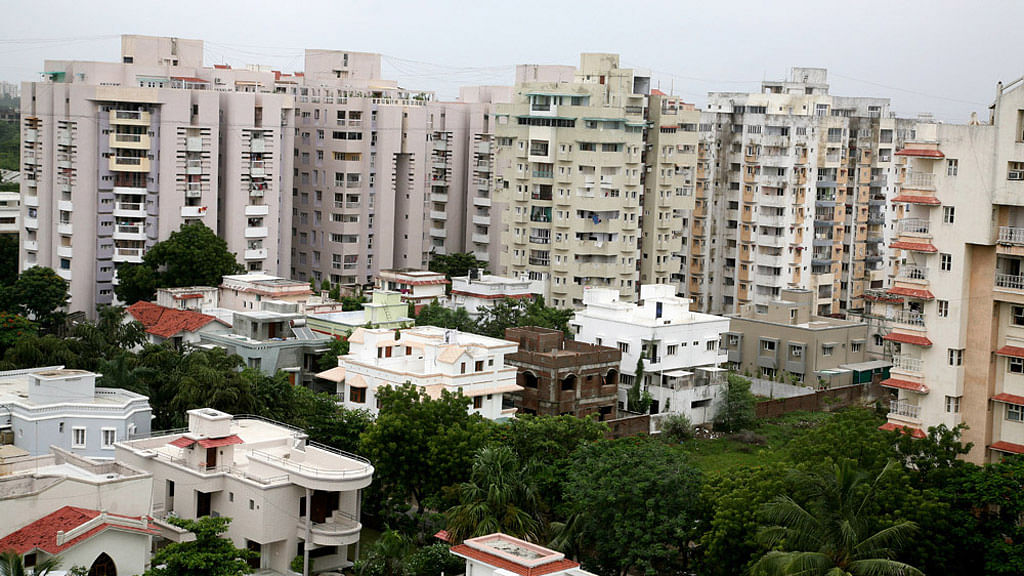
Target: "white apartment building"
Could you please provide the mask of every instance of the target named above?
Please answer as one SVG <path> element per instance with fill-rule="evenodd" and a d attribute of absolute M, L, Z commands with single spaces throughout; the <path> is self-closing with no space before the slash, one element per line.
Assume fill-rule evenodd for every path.
<path fill-rule="evenodd" d="M 413 305 L 416 313 L 423 307 L 436 300 L 443 303 L 446 299 L 446 289 L 451 283 L 444 274 L 420 269 L 389 269 L 380 271 L 374 279 L 374 290 L 382 290 L 402 293 L 402 300 Z"/>
<path fill-rule="evenodd" d="M 146 396 L 122 389 L 97 387 L 96 380 L 98 375 L 87 371 L 50 367 L 0 372 L 0 431 L 5 431 L 12 444 L 32 455 L 48 454 L 52 446 L 90 458 L 111 459 L 115 456 L 114 443 L 135 434 L 148 434 L 151 425 L 152 411 Z"/>
<path fill-rule="evenodd" d="M 898 196 L 894 200 L 897 216 L 895 241 L 889 246 L 896 278 L 884 299 L 873 304 L 891 321 L 891 330 L 885 337 L 893 349 L 892 377 L 882 383 L 894 390 L 886 427 L 908 429 L 913 435 L 922 435 L 929 426 L 967 424 L 964 440 L 975 444 L 967 458 L 978 463 L 997 460 L 1008 452 L 1024 454 L 1024 268 L 1024 97 L 1024 78 L 999 87 L 987 121 L 958 125 L 918 122 L 915 133 L 896 154 L 900 165 Z"/>
<path fill-rule="evenodd" d="M 46 61 L 43 81 L 24 83 L 22 105 L 21 267 L 50 266 L 71 283 L 70 309 L 94 314 L 96 305 L 112 303 L 117 264 L 140 261 L 146 250 L 185 223 L 201 222 L 219 234 L 250 272 L 290 273 L 293 139 L 292 96 L 274 93 L 275 74 L 258 69 L 233 70 L 225 66 L 204 67 L 202 40 L 123 35 L 120 62 Z"/>
<path fill-rule="evenodd" d="M 712 93 L 701 117 L 696 206 L 690 217 L 684 267 L 679 279 L 698 309 L 716 313 L 738 313 L 745 304 L 766 304 L 778 298 L 783 288 L 803 288 L 816 292 L 815 313 L 823 316 L 863 310 L 865 290 L 887 288 L 889 280 L 884 247 L 889 239 L 887 200 L 894 195 L 894 154 L 904 134 L 901 123 L 890 115 L 888 99 L 839 97 L 829 94 L 825 68 L 793 68 L 787 81 L 763 81 L 760 93 Z"/>
<path fill-rule="evenodd" d="M 448 297 L 447 303 L 450 308 L 465 308 L 472 319 L 476 319 L 480 314 L 482 308 L 493 306 L 497 302 L 507 298 L 513 299 L 532 298 L 538 295 L 544 296 L 544 291 L 546 287 L 542 282 L 532 281 L 527 278 L 514 278 L 487 274 L 482 271 L 473 271 L 465 277 L 452 277 L 452 289 Z"/>
<path fill-rule="evenodd" d="M 729 331 L 730 319 L 691 311 L 689 299 L 675 296 L 674 285 L 641 285 L 639 304 L 622 301 L 617 291 L 609 289 L 588 289 L 584 294 L 584 308 L 576 313 L 571 323 L 578 341 L 618 348 L 622 354 L 619 393 L 620 408 L 625 408 L 628 389 L 633 385 L 638 359 L 644 358 L 644 386 L 653 398 L 651 413 L 685 413 L 694 424 L 713 421 L 725 384 L 724 371 L 717 367 L 727 361 L 727 355 L 718 348 L 723 334 Z"/>
<path fill-rule="evenodd" d="M 451 553 L 466 560 L 465 575 L 470 576 L 531 576 L 535 575 L 562 576 L 594 576 L 593 574 L 581 569 L 579 563 L 567 558 L 562 553 L 501 533 L 467 539 L 462 543 L 451 547 Z"/>
<path fill-rule="evenodd" d="M 698 113 L 675 98 L 651 91 L 649 77 L 620 67 L 617 54 L 582 54 L 579 70 L 564 66 L 519 66 L 512 105 L 499 105 L 496 123 L 497 165 L 495 169 L 495 201 L 503 202 L 501 272 L 547 283 L 554 307 L 581 307 L 586 287 L 616 288 L 624 299 L 636 299 L 638 282 L 667 283 L 680 267 L 676 254 L 682 245 L 683 211 L 693 208 L 693 183 L 696 154 Z"/>
<path fill-rule="evenodd" d="M 152 475 L 120 462 L 99 462 L 78 456 L 55 447 L 51 453 L 38 456 L 0 459 L 0 504 L 4 517 L 0 533 L 0 550 L 12 550 L 30 563 L 59 555 L 63 567 L 82 566 L 97 573 L 113 574 L 109 567 L 124 574 L 141 574 L 148 568 L 152 535 L 164 532 L 163 528 L 147 518 L 151 510 Z"/>
<path fill-rule="evenodd" d="M 211 409 L 189 410 L 189 426 L 186 432 L 160 432 L 148 437 L 118 443 L 116 460 L 152 474 L 153 518 L 161 519 L 172 513 L 185 519 L 217 514 L 233 518 L 226 536 L 237 546 L 261 553 L 259 568 L 285 574 L 297 554 L 308 564 L 308 573 L 348 567 L 357 556 L 360 531 L 360 491 L 372 482 L 373 467 L 365 459 L 311 442 L 301 430 L 253 417 L 236 417 Z"/>
<path fill-rule="evenodd" d="M 398 387 L 408 382 L 423 389 L 430 397 L 438 398 L 444 390 L 472 398 L 471 412 L 493 420 L 514 416 L 516 409 L 504 394 L 522 390 L 516 383 L 516 367 L 505 364 L 504 357 L 518 351 L 518 344 L 505 340 L 430 326 L 420 326 L 399 331 L 387 329 L 358 329 L 348 338 L 350 353 L 339 357 L 339 367 L 344 369 L 344 379 L 337 384 L 337 397 L 346 408 L 368 410 L 375 415 L 378 411 L 377 390 L 384 386 Z"/>

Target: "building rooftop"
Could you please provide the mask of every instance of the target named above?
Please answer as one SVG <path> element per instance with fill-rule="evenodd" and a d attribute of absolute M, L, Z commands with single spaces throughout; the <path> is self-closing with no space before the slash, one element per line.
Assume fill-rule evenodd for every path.
<path fill-rule="evenodd" d="M 230 327 L 228 323 L 216 317 L 191 310 L 180 310 L 161 306 L 150 302 L 138 301 L 127 308 L 128 313 L 145 327 L 147 333 L 164 338 L 169 338 L 182 332 L 194 332 L 213 322 L 217 322 L 225 326 Z M 175 298 L 184 298 L 184 296 L 175 296 Z M 195 297 L 202 297 L 197 293 Z"/>
<path fill-rule="evenodd" d="M 458 545 L 452 547 L 449 551 L 458 556 L 522 576 L 538 576 L 558 574 L 588 574 L 579 569 L 578 563 L 568 559 L 561 553 L 500 533 L 469 539 Z"/>
<path fill-rule="evenodd" d="M 66 479 L 75 479 L 98 485 L 103 483 L 119 481 L 128 478 L 146 477 L 148 473 L 136 469 L 126 464 L 114 461 L 98 461 L 79 456 L 56 447 L 51 447 L 51 453 L 38 456 L 21 455 L 0 460 L 0 501 L 35 494 Z"/>
<path fill-rule="evenodd" d="M 73 403 L 77 405 L 84 403 L 94 406 L 118 407 L 136 401 L 148 402 L 148 398 L 143 395 L 122 389 L 95 387 L 94 380 L 99 375 L 87 371 L 66 369 L 61 366 L 0 372 L 0 410 L 5 405 L 17 405 L 29 408 Z M 58 388 L 63 388 L 64 394 L 59 396 L 35 394 L 36 386 L 31 386 L 32 381 L 51 382 Z M 61 380 L 72 380 L 85 383 L 74 388 L 60 386 Z"/>
<path fill-rule="evenodd" d="M 584 294 L 584 302 L 585 308 L 576 312 L 576 323 L 582 317 L 591 317 L 640 326 L 653 327 L 710 322 L 718 322 L 729 319 L 724 317 L 689 311 L 691 299 L 679 297 L 674 294 L 674 287 L 670 285 L 643 285 L 641 289 L 641 304 L 619 301 L 619 291 L 615 289 L 599 288 L 590 288 Z"/>
<path fill-rule="evenodd" d="M 61 552 L 110 529 L 136 532 L 144 534 L 156 534 L 157 532 L 149 528 L 148 520 L 145 516 L 139 517 L 125 516 L 70 506 L 65 506 L 0 539 L 0 550 L 12 550 L 20 556 L 38 549 L 52 555 Z"/>

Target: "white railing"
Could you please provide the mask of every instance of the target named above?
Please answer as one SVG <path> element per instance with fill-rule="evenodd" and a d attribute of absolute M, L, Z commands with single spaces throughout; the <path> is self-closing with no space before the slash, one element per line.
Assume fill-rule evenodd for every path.
<path fill-rule="evenodd" d="M 920 416 L 920 407 L 901 401 L 890 401 L 890 414 L 895 414 L 901 416 L 918 419 Z"/>
<path fill-rule="evenodd" d="M 1024 227 L 1001 226 L 999 229 L 999 236 L 998 241 L 1002 243 L 1019 244 L 1024 244 Z"/>
<path fill-rule="evenodd" d="M 925 324 L 924 315 L 919 312 L 908 310 L 901 310 L 896 313 L 893 320 L 897 323 L 911 326 L 924 328 Z"/>
<path fill-rule="evenodd" d="M 903 356 L 893 356 L 892 359 L 893 368 L 915 372 L 922 372 L 923 362 L 920 358 L 915 358 Z"/>
<path fill-rule="evenodd" d="M 927 219 L 915 218 L 908 218 L 899 220 L 899 228 L 901 233 L 920 234 L 928 234 L 930 230 L 930 224 Z"/>
<path fill-rule="evenodd" d="M 996 273 L 995 278 L 995 283 L 996 287 L 1018 290 L 1024 290 L 1024 276 L 1020 275 Z"/>
<path fill-rule="evenodd" d="M 899 269 L 898 278 L 910 280 L 919 280 L 923 281 L 928 279 L 928 267 L 923 267 L 911 265 L 904 265 Z"/>
<path fill-rule="evenodd" d="M 904 182 L 904 187 L 934 187 L 934 173 L 927 173 L 909 172 Z"/>

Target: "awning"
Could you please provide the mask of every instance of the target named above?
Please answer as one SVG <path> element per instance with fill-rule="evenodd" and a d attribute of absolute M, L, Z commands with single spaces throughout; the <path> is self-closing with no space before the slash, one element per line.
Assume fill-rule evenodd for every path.
<path fill-rule="evenodd" d="M 181 448 L 186 448 L 196 443 L 197 440 L 183 436 L 169 443 L 171 445 Z"/>
<path fill-rule="evenodd" d="M 922 252 L 934 253 L 937 252 L 937 248 L 930 243 L 923 243 L 911 242 L 897 241 L 890 244 L 892 248 Z"/>
<path fill-rule="evenodd" d="M 992 400 L 999 402 L 1021 406 L 1024 406 L 1024 396 L 1022 396 L 1004 393 L 1000 393 L 992 397 Z"/>
<path fill-rule="evenodd" d="M 331 381 L 337 383 L 344 381 L 346 376 L 346 368 L 338 366 L 325 371 L 315 374 L 315 377 Z"/>
<path fill-rule="evenodd" d="M 926 300 L 932 300 L 936 297 L 929 290 L 908 288 L 896 286 L 898 287 L 889 288 L 888 293 L 894 295 Z"/>
<path fill-rule="evenodd" d="M 1009 345 L 1005 345 L 996 351 L 996 355 L 1004 356 L 1020 358 L 1024 358 L 1024 347 L 1021 347 Z"/>
<path fill-rule="evenodd" d="M 1019 454 L 1024 454 L 1024 445 L 1002 441 L 998 441 L 990 445 L 989 448 L 998 451 Z"/>
<path fill-rule="evenodd" d="M 516 384 L 507 384 L 472 390 L 467 390 L 463 389 L 463 393 L 467 396 L 471 397 L 475 397 L 493 394 L 509 393 L 523 390 L 523 387 Z"/>
<path fill-rule="evenodd" d="M 899 431 L 905 434 L 910 434 L 912 438 L 922 439 L 926 437 L 926 435 L 921 429 L 904 425 L 892 423 L 886 423 L 879 427 L 880 430 L 887 431 Z"/>
<path fill-rule="evenodd" d="M 367 388 L 368 386 L 364 378 L 357 374 L 356 374 L 346 377 L 346 385 L 353 388 Z"/>
<path fill-rule="evenodd" d="M 232 435 L 220 438 L 205 438 L 198 441 L 199 445 L 203 448 L 212 448 L 244 443 L 242 439 L 236 435 Z"/>
<path fill-rule="evenodd" d="M 917 148 L 906 148 L 896 152 L 895 155 L 900 156 L 924 157 L 927 158 L 945 158 L 944 154 L 940 150 Z"/>
<path fill-rule="evenodd" d="M 881 380 L 880 385 L 886 387 L 907 390 L 919 393 L 928 393 L 929 391 L 928 387 L 922 383 L 893 378 Z"/>
<path fill-rule="evenodd" d="M 899 194 L 893 200 L 894 203 L 904 203 L 930 205 L 940 205 L 941 201 L 937 198 L 933 196 L 911 195 Z"/>
<path fill-rule="evenodd" d="M 857 363 L 853 363 L 840 365 L 840 368 L 849 369 L 855 371 L 867 371 L 888 368 L 892 366 L 892 363 L 884 360 L 873 360 Z"/>
<path fill-rule="evenodd" d="M 926 337 L 893 332 L 883 337 L 884 340 L 920 346 L 932 346 L 932 342 Z"/>

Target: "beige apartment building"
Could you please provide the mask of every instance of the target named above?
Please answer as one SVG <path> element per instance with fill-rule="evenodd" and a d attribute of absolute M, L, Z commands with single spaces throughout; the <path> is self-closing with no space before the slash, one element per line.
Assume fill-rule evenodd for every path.
<path fill-rule="evenodd" d="M 46 61 L 43 81 L 24 83 L 22 103 L 22 202 L 21 267 L 49 266 L 70 282 L 70 308 L 93 314 L 96 305 L 113 303 L 117 264 L 140 261 L 146 250 L 187 222 L 202 222 L 220 235 L 249 271 L 279 273 L 289 270 L 290 235 L 279 233 L 291 229 L 293 114 L 291 96 L 274 94 L 274 74 L 268 71 L 203 66 L 203 41 L 123 35 L 120 62 Z"/>
<path fill-rule="evenodd" d="M 507 275 L 545 282 L 553 306 L 582 307 L 584 291 L 590 287 L 613 288 L 626 300 L 636 300 L 639 283 L 668 283 L 680 267 L 676 255 L 682 244 L 683 211 L 693 208 L 693 178 L 696 165 L 697 121 L 700 114 L 676 98 L 650 89 L 650 78 L 620 66 L 617 54 L 582 54 L 579 70 L 564 66 L 518 66 L 512 104 L 498 107 L 495 129 L 497 164 L 495 171 L 495 201 L 505 203 L 502 212 L 501 270 Z"/>
<path fill-rule="evenodd" d="M 1024 78 L 1005 85 L 999 84 L 988 122 L 963 125 L 918 123 L 914 137 L 895 153 L 900 165 L 899 192 L 895 199 L 897 239 L 890 245 L 896 282 L 875 305 L 891 320 L 892 329 L 885 337 L 892 347 L 893 363 L 891 378 L 882 383 L 893 391 L 888 428 L 905 427 L 918 436 L 930 426 L 968 424 L 963 440 L 975 443 L 968 458 L 974 462 L 994 461 L 1008 453 L 1024 453 L 1024 204 Z"/>
<path fill-rule="evenodd" d="M 696 175 L 696 205 L 684 229 L 689 231 L 678 281 L 699 309 L 717 313 L 735 313 L 748 304 L 765 304 L 778 299 L 784 288 L 806 288 L 814 293 L 815 314 L 824 316 L 864 309 L 864 290 L 888 287 L 885 248 L 888 239 L 886 199 L 893 195 L 893 154 L 903 134 L 889 111 L 888 99 L 839 97 L 828 93 L 827 70 L 815 68 L 793 68 L 787 81 L 765 81 L 759 93 L 712 93 L 700 121 L 699 157 Z"/>
<path fill-rule="evenodd" d="M 778 300 L 746 307 L 741 313 L 730 316 L 730 331 L 723 336 L 722 346 L 733 369 L 759 378 L 775 380 L 782 376 L 788 376 L 805 385 L 816 386 L 822 381 L 826 384 L 847 384 L 853 372 L 842 367 L 864 363 L 865 358 L 868 326 L 864 323 L 816 315 L 816 293 L 805 289 L 783 289 Z"/>

